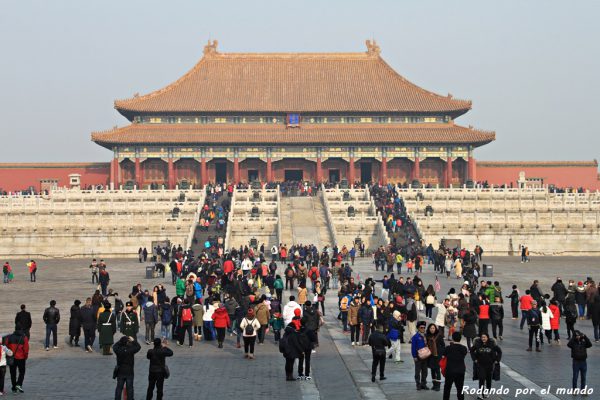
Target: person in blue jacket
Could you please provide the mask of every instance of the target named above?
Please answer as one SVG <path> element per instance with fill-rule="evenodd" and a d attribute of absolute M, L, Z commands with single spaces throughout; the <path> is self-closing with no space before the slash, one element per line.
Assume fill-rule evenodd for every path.
<path fill-rule="evenodd" d="M 202 300 L 203 294 L 202 295 L 203 292 L 202 287 L 200 282 L 200 278 L 198 277 L 194 283 L 194 293 L 196 300 Z"/>
<path fill-rule="evenodd" d="M 424 355 L 419 356 L 419 349 L 427 348 L 427 344 L 425 336 L 426 332 L 426 321 L 419 321 L 417 324 L 417 333 L 411 338 L 411 351 L 415 366 L 415 372 L 416 390 L 430 390 L 426 385 L 428 370 L 428 357 L 422 356 Z"/>

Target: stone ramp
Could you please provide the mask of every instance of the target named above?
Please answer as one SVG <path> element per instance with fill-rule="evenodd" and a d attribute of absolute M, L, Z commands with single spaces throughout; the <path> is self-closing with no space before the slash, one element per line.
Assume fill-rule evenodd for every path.
<path fill-rule="evenodd" d="M 332 245 L 332 241 L 323 205 L 319 197 L 287 197 L 281 199 L 281 242 L 288 245 L 297 244 L 314 244 L 320 249 L 326 245 Z"/>

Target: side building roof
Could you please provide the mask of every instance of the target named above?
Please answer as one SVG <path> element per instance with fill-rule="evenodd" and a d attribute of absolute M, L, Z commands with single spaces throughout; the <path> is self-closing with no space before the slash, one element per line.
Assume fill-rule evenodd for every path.
<path fill-rule="evenodd" d="M 217 41 L 209 42 L 199 62 L 187 73 L 172 84 L 148 94 L 127 99 L 115 101 L 115 108 L 131 121 L 136 114 L 170 113 L 289 112 L 341 112 L 360 113 L 383 112 L 446 113 L 454 118 L 467 112 L 471 107 L 471 101 L 454 99 L 451 95 L 443 96 L 428 91 L 410 82 L 396 72 L 381 58 L 379 48 L 375 42 L 367 41 L 367 51 L 362 53 L 221 53 L 217 51 Z"/>

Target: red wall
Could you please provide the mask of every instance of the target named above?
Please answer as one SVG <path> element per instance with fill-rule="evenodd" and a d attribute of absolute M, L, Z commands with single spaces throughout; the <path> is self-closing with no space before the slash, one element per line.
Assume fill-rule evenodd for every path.
<path fill-rule="evenodd" d="M 69 174 L 80 174 L 82 187 L 86 187 L 89 185 L 108 185 L 110 178 L 110 163 L 4 163 L 0 163 L 0 189 L 8 192 L 26 189 L 32 185 L 38 192 L 40 189 L 40 179 L 58 179 L 58 187 L 69 186 Z"/>
<path fill-rule="evenodd" d="M 525 171 L 525 178 L 542 178 L 545 185 L 552 184 L 561 188 L 577 188 L 581 187 L 591 190 L 595 190 L 600 189 L 600 182 L 598 178 L 598 165 L 596 161 L 588 162 L 507 162 L 477 161 L 477 181 L 488 181 L 489 184 L 499 185 L 512 183 L 516 187 L 520 171 Z"/>

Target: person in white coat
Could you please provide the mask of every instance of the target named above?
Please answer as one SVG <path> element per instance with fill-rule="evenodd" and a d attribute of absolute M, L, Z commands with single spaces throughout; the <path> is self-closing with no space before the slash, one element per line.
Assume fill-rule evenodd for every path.
<path fill-rule="evenodd" d="M 243 318 L 240 324 L 240 328 L 243 334 L 244 348 L 245 353 L 244 357 L 250 359 L 254 359 L 254 350 L 257 334 L 259 329 L 261 329 L 261 325 L 256 316 L 253 308 L 249 308 L 246 317 Z"/>
<path fill-rule="evenodd" d="M 443 339 L 445 331 L 444 330 L 446 323 L 446 319 L 447 309 L 450 303 L 447 297 L 443 302 L 444 303 L 439 303 L 435 305 L 437 312 L 435 319 L 435 324 L 438 328 L 440 334 Z"/>
<path fill-rule="evenodd" d="M 298 309 L 300 310 L 301 314 L 300 316 L 302 316 L 302 308 L 295 300 L 295 296 L 290 296 L 289 301 L 285 306 L 283 310 L 283 315 L 284 321 L 286 326 L 291 322 L 295 315 L 295 310 Z"/>
<path fill-rule="evenodd" d="M 4 383 L 7 365 L 7 356 L 12 356 L 13 352 L 7 347 L 3 345 L 0 345 L 0 395 L 4 395 Z"/>
<path fill-rule="evenodd" d="M 540 343 L 544 344 L 543 343 L 544 335 L 545 332 L 553 330 L 551 328 L 551 322 L 550 322 L 553 317 L 553 315 L 550 309 L 545 305 L 541 307 L 540 311 L 541 315 L 542 329 L 539 333 L 540 339 Z"/>

